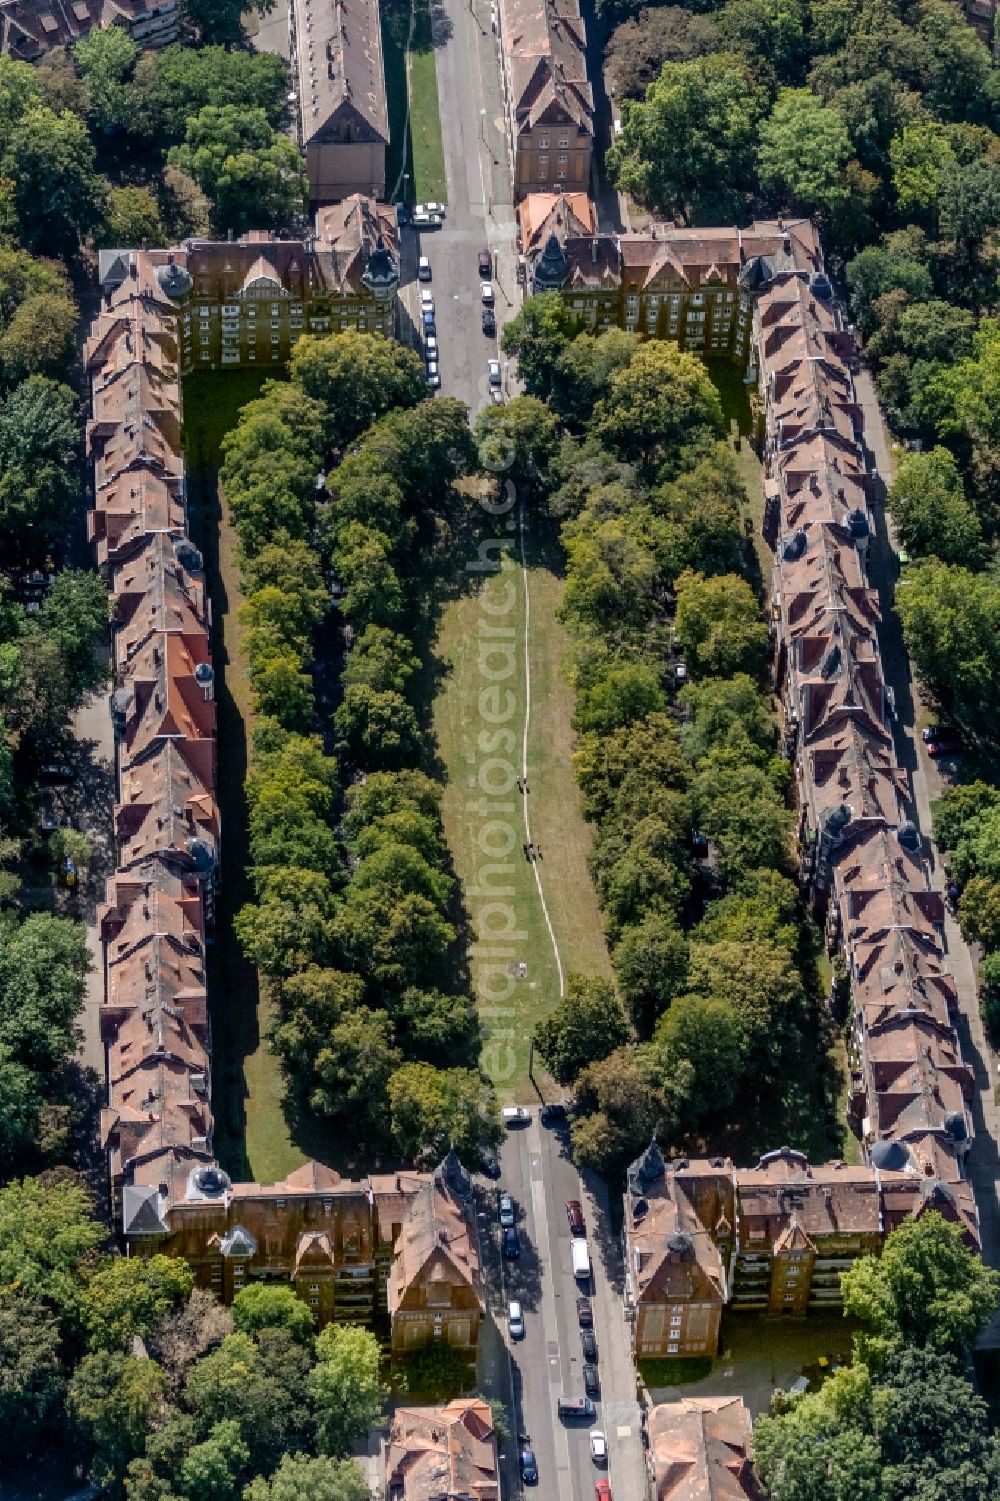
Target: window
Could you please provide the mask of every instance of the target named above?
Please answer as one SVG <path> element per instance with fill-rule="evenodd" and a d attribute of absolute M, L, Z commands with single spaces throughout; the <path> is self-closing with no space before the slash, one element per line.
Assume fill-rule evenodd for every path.
<path fill-rule="evenodd" d="M 280 304 L 275 303 L 271 305 L 271 314 L 272 318 L 277 318 L 281 311 Z"/>
<path fill-rule="evenodd" d="M 784 1303 L 794 1303 L 796 1294 L 793 1292 L 791 1293 L 786 1293 L 784 1296 Z"/>
<path fill-rule="evenodd" d="M 239 309 L 238 305 L 225 304 L 222 308 L 222 313 L 224 317 L 235 318 L 239 316 Z"/>
<path fill-rule="evenodd" d="M 670 296 L 670 303 L 673 308 L 677 308 L 680 303 L 680 297 L 677 293 Z"/>
<path fill-rule="evenodd" d="M 199 316 L 201 320 L 206 321 L 210 318 L 210 310 L 207 308 L 201 308 L 199 311 Z"/>
<path fill-rule="evenodd" d="M 704 298 L 702 293 L 693 293 L 691 299 L 692 306 L 698 307 L 703 306 Z"/>
<path fill-rule="evenodd" d="M 728 303 L 732 303 L 734 299 L 734 294 L 732 291 L 728 291 L 725 295 L 725 301 Z"/>
<path fill-rule="evenodd" d="M 309 1306 L 314 1309 L 318 1308 L 319 1299 L 315 1297 L 309 1297 Z"/>
<path fill-rule="evenodd" d="M 319 1287 L 318 1283 L 309 1284 L 309 1292 L 317 1295 L 319 1291 Z"/>
<path fill-rule="evenodd" d="M 270 341 L 272 345 L 276 345 L 280 343 L 280 334 L 276 333 L 272 333 Z"/>
<path fill-rule="evenodd" d="M 567 175 L 567 169 L 564 165 L 557 168 L 556 177 L 559 179 L 566 179 Z"/>
<path fill-rule="evenodd" d="M 568 136 L 561 136 L 558 140 L 558 146 L 561 148 L 567 148 L 569 144 Z"/>
<path fill-rule="evenodd" d="M 711 348 L 719 348 L 719 338 L 712 338 L 711 343 Z"/>
<path fill-rule="evenodd" d="M 202 345 L 207 345 L 210 340 L 209 332 L 205 331 L 200 333 L 199 338 L 199 343 Z"/>
<path fill-rule="evenodd" d="M 292 304 L 290 310 L 292 317 L 301 317 L 303 313 L 303 306 L 300 304 Z"/>
<path fill-rule="evenodd" d="M 203 361 L 208 361 L 210 358 L 210 353 L 206 350 L 202 350 L 200 353 L 200 359 Z"/>
<path fill-rule="evenodd" d="M 667 1349 L 669 1354 L 677 1354 L 679 1349 L 678 1343 L 674 1342 L 675 1343 L 668 1343 Z"/>
<path fill-rule="evenodd" d="M 547 136 L 540 137 L 538 143 L 540 150 L 547 150 L 549 146 L 549 137 Z"/>
<path fill-rule="evenodd" d="M 564 153 L 559 154 L 557 159 L 559 164 L 564 165 L 568 162 L 568 156 Z"/>

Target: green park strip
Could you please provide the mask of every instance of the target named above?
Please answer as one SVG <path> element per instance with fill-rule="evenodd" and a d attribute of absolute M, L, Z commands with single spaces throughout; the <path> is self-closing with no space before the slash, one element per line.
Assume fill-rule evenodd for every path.
<path fill-rule="evenodd" d="M 571 762 L 573 695 L 561 671 L 568 640 L 556 616 L 564 586 L 544 559 L 532 556 L 529 543 L 527 579 L 530 602 L 529 652 L 531 713 L 527 749 L 528 793 L 501 789 L 510 778 L 503 765 L 520 772 L 528 681 L 525 662 L 525 597 L 523 572 L 513 549 L 501 571 L 446 607 L 435 648 L 444 673 L 432 716 L 439 752 L 448 774 L 443 805 L 444 825 L 472 924 L 469 965 L 484 1033 L 484 1066 L 503 1098 L 530 1102 L 538 1097 L 528 1073 L 531 1034 L 536 1024 L 552 1011 L 561 994 L 559 970 L 539 890 L 539 881 L 564 973 L 609 976 L 610 968 L 600 911 L 587 869 L 592 830 L 583 820 Z M 523 854 L 525 799 L 528 804 L 531 840 L 542 857 L 532 864 Z M 493 719 L 495 697 L 512 712 L 501 726 Z M 492 862 L 506 867 L 501 877 L 483 869 Z M 498 932 L 505 925 L 513 928 L 507 938 Z M 510 635 L 490 635 L 491 626 Z M 489 674 L 508 673 L 499 681 Z"/>
<path fill-rule="evenodd" d="M 414 7 L 412 40 L 410 36 L 410 7 L 405 0 L 393 0 L 382 9 L 382 46 L 388 105 L 390 140 L 386 163 L 386 187 L 388 196 L 403 196 L 403 173 L 410 179 L 404 192 L 410 200 L 446 201 L 447 192 L 430 10 L 426 0 L 419 0 Z"/>
<path fill-rule="evenodd" d="M 253 900 L 244 789 L 253 706 L 238 614 L 243 600 L 236 557 L 237 539 L 218 482 L 221 442 L 235 424 L 241 406 L 258 396 L 263 380 L 280 372 L 241 371 L 189 376 L 185 383 L 184 411 L 192 532 L 203 552 L 213 613 L 213 641 L 218 719 L 218 799 L 223 836 L 216 941 L 210 953 L 209 990 L 213 1037 L 213 1104 L 216 1125 L 215 1142 L 220 1160 L 230 1173 L 262 1183 L 278 1182 L 307 1159 L 292 1140 L 282 1107 L 284 1084 L 279 1063 L 264 1039 L 271 1016 L 256 973 L 243 954 L 232 925 L 234 917 L 245 903 Z"/>

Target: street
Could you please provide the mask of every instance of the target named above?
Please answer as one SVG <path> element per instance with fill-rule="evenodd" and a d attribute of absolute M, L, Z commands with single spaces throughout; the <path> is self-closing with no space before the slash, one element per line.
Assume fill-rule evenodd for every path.
<path fill-rule="evenodd" d="M 481 1180 L 478 1197 L 480 1232 L 492 1323 L 484 1330 L 480 1371 L 484 1395 L 513 1401 L 514 1433 L 503 1446 L 504 1495 L 511 1498 L 520 1492 L 516 1432 L 528 1433 L 539 1467 L 539 1495 L 592 1501 L 596 1479 L 609 1477 L 615 1501 L 643 1501 L 645 1477 L 634 1376 L 622 1306 L 620 1248 L 607 1232 L 607 1216 L 585 1188 L 568 1154 L 569 1134 L 566 1126 L 542 1124 L 534 1110 L 529 1125 L 509 1131 L 501 1150 L 502 1176 L 498 1185 Z M 562 1423 L 555 1408 L 560 1395 L 583 1396 L 583 1359 L 576 1304 L 581 1292 L 570 1267 L 572 1239 L 564 1205 L 573 1198 L 582 1203 L 592 1267 L 591 1298 L 598 1349 L 601 1392 L 595 1399 L 598 1416 L 591 1422 Z M 497 1206 L 500 1191 L 508 1191 L 516 1201 L 520 1256 L 514 1261 L 501 1258 Z M 593 1426 L 605 1431 L 610 1459 L 607 1470 L 596 1467 L 590 1457 L 589 1432 Z M 509 1339 L 506 1311 L 512 1297 L 522 1305 L 525 1327 L 523 1340 Z"/>
<path fill-rule="evenodd" d="M 502 121 L 501 89 L 495 37 L 491 29 L 489 0 L 455 0 L 447 14 L 435 7 L 433 21 L 436 67 L 447 184 L 447 216 L 441 228 L 419 232 L 409 227 L 402 231 L 401 264 L 402 337 L 420 348 L 420 288 L 427 285 L 434 294 L 442 394 L 464 400 L 472 418 L 489 402 L 487 360 L 501 357 L 506 395 L 514 393 L 497 340 L 482 333 L 478 251 L 488 247 L 493 257 L 497 334 L 519 308 L 521 299 L 516 277 L 516 225 Z M 417 262 L 421 253 L 431 260 L 432 282 L 417 282 Z M 403 196 L 412 198 L 412 188 L 406 183 Z"/>

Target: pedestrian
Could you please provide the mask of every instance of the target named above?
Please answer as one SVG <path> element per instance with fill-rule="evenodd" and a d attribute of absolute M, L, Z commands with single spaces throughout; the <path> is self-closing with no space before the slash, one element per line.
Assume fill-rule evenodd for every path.
<path fill-rule="evenodd" d="M 526 842 L 522 844 L 523 852 L 526 860 L 530 860 L 529 846 Z"/>
<path fill-rule="evenodd" d="M 530 789 L 525 778 L 522 784 L 522 789 L 525 794 L 530 794 Z"/>
<path fill-rule="evenodd" d="M 535 845 L 535 857 L 540 860 L 542 857 L 542 853 L 539 845 Z"/>

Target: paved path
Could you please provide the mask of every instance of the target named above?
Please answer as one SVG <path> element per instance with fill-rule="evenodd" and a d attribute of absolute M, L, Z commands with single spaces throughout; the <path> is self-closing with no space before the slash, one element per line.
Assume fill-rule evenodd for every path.
<path fill-rule="evenodd" d="M 83 1036 L 78 1056 L 83 1065 L 94 1069 L 100 1079 L 104 1077 L 104 1050 L 100 1035 L 100 1010 L 104 995 L 103 954 L 96 922 L 97 902 L 103 898 L 105 881 L 112 867 L 112 815 L 115 789 L 114 742 L 106 690 L 88 698 L 75 715 L 70 728 L 76 742 L 76 780 L 62 792 L 62 802 L 73 826 L 88 834 L 95 849 L 86 885 L 80 890 L 79 913 L 86 925 L 86 941 L 93 965 L 87 979 L 85 1007 L 79 1020 Z"/>
<path fill-rule="evenodd" d="M 976 1136 L 966 1166 L 980 1213 L 984 1260 L 1000 1267 L 1000 1211 L 998 1203 L 1000 1116 L 995 1097 L 997 1063 L 984 1031 L 979 1006 L 975 958 L 951 913 L 946 913 L 945 936 L 949 964 L 957 983 L 961 1015 L 959 1033 L 964 1060 L 975 1070 L 975 1092 L 971 1106 Z M 886 681 L 894 690 L 897 708 L 896 741 L 899 764 L 908 774 L 912 799 L 911 815 L 921 831 L 932 888 L 943 893 L 945 883 L 941 861 L 931 840 L 931 801 L 940 796 L 949 783 L 928 756 L 919 733 L 914 686 L 897 616 L 892 608 L 893 587 L 897 573 L 895 538 L 890 517 L 879 504 L 875 508 L 877 531 L 871 562 L 872 579 L 878 589 L 884 619 L 880 637 Z M 864 417 L 865 439 L 884 489 L 893 481 L 892 445 L 878 405 L 874 382 L 866 367 L 856 373 L 856 390 Z M 1000 1344 L 1000 1320 L 987 1334 L 990 1344 Z"/>

